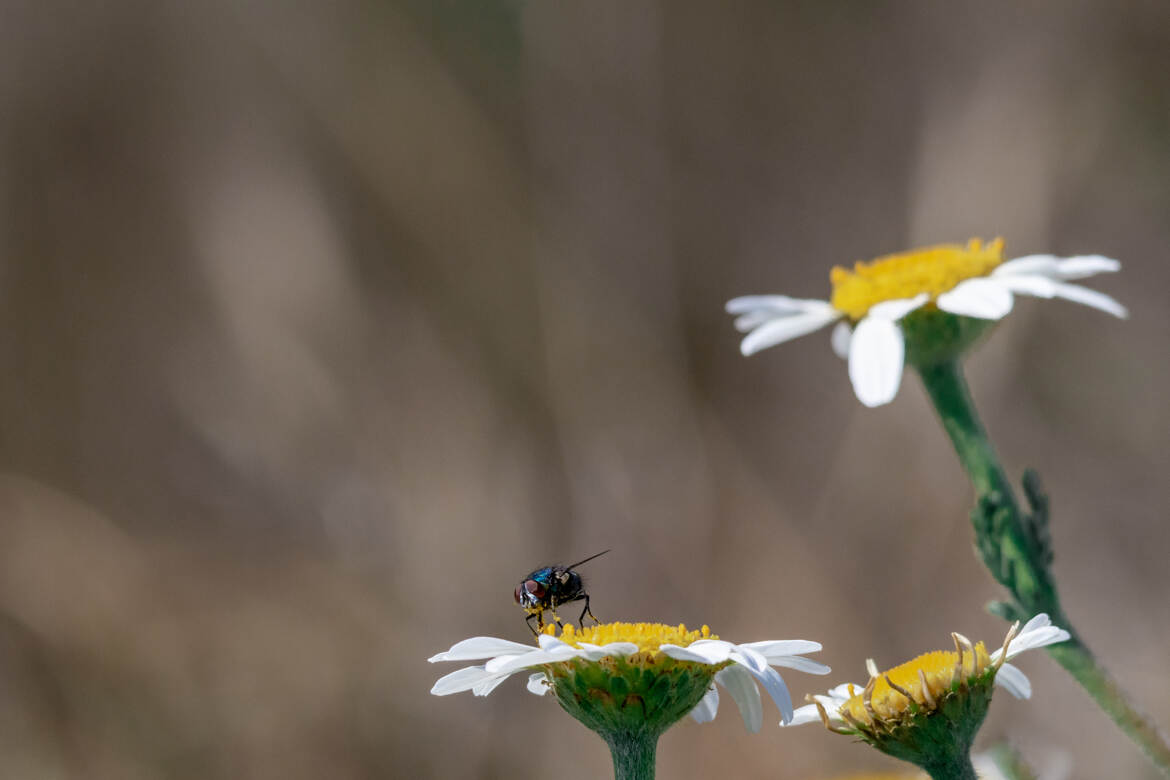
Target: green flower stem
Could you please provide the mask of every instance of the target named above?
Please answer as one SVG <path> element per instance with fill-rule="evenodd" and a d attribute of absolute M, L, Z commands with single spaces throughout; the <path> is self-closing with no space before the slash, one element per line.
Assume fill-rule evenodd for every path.
<path fill-rule="evenodd" d="M 659 735 L 650 731 L 621 731 L 604 735 L 612 753 L 615 780 L 652 780 L 655 776 L 657 740 Z"/>
<path fill-rule="evenodd" d="M 1012 593 L 1014 604 L 993 604 L 993 611 L 1008 619 L 1026 619 L 1040 612 L 1048 612 L 1054 623 L 1072 634 L 1069 641 L 1046 648 L 1047 652 L 1077 680 L 1096 702 L 1165 774 L 1170 775 L 1170 745 L 1152 722 L 1135 710 L 1083 642 L 1062 609 L 1051 570 L 1052 552 L 1047 530 L 1048 506 L 1036 476 L 1031 473 L 1025 475 L 1024 486 L 1032 512 L 1024 514 L 986 433 L 978 417 L 958 360 L 948 360 L 917 367 L 928 393 L 978 496 L 978 505 L 971 515 L 976 534 L 976 547 L 993 577 Z"/>
<path fill-rule="evenodd" d="M 1054 582 L 1048 567 L 1048 551 L 1043 528 L 1034 529 L 1025 522 L 1009 481 L 978 417 L 958 361 L 946 361 L 918 368 L 924 384 L 961 461 L 974 486 L 981 505 L 973 518 L 976 529 L 978 550 L 994 577 L 1014 595 L 1025 619 L 1040 612 L 1048 613 L 1054 623 L 1074 633 L 1061 607 Z"/>
<path fill-rule="evenodd" d="M 953 761 L 941 765 L 924 767 L 933 780 L 979 780 L 968 753 L 967 755 L 955 756 Z"/>

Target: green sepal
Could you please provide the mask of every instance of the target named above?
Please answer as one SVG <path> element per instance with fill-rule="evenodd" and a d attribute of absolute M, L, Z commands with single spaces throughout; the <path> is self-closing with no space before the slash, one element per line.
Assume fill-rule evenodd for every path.
<path fill-rule="evenodd" d="M 728 664 L 710 665 L 678 660 L 659 655 L 648 659 L 643 653 L 630 657 L 606 657 L 596 661 L 578 658 L 544 667 L 545 674 L 561 707 L 577 720 L 600 735 L 610 748 L 617 780 L 649 780 L 654 777 L 657 738 L 668 728 L 693 710 L 713 684 L 716 673 Z"/>
<path fill-rule="evenodd" d="M 955 315 L 941 310 L 931 303 L 910 313 L 899 322 L 906 346 L 905 360 L 908 365 L 918 367 L 932 365 L 956 359 L 976 344 L 995 325 L 997 321 Z"/>
<path fill-rule="evenodd" d="M 609 741 L 609 735 L 620 732 L 642 732 L 660 734 L 690 712 L 705 695 L 722 666 L 700 664 L 659 656 L 652 661 L 636 660 L 632 662 L 622 657 L 608 657 L 596 662 L 581 658 L 545 667 L 556 698 L 565 711 Z"/>

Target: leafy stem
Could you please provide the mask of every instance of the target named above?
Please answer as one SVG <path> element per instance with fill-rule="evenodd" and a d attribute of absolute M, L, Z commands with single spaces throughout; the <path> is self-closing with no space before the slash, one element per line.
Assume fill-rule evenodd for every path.
<path fill-rule="evenodd" d="M 993 577 L 1011 593 L 1011 601 L 992 603 L 989 610 L 1008 620 L 1026 619 L 1046 611 L 1055 623 L 1070 632 L 1070 640 L 1047 648 L 1047 652 L 1066 669 L 1126 734 L 1138 744 L 1161 771 L 1170 776 L 1170 745 L 1149 719 L 1135 709 L 1081 639 L 1062 608 L 1052 570 L 1053 553 L 1049 529 L 1049 501 L 1034 470 L 1024 473 L 1023 490 L 1029 509 L 1024 512 L 978 416 L 958 360 L 950 359 L 917 367 L 932 402 L 964 468 L 976 491 L 977 503 L 971 514 L 976 550 Z"/>

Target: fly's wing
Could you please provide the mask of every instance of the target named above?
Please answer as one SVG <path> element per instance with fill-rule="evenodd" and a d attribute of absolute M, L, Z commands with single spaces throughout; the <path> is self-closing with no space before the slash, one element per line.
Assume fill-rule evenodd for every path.
<path fill-rule="evenodd" d="M 588 557 L 583 560 L 563 568 L 572 570 L 583 564 L 601 556 L 611 551 L 611 549 L 608 549 Z"/>

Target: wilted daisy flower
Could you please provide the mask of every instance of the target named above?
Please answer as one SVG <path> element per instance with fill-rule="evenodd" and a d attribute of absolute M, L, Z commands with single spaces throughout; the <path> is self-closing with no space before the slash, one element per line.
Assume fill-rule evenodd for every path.
<path fill-rule="evenodd" d="M 996 684 L 1019 698 L 1030 698 L 1032 688 L 1025 674 L 1007 661 L 1025 651 L 1069 640 L 1069 632 L 1052 625 L 1047 615 L 1039 614 L 1020 629 L 1018 622 L 1011 627 L 1001 648 L 989 654 L 982 643 L 973 644 L 960 634 L 952 634 L 956 650 L 931 652 L 881 673 L 871 659 L 867 664 L 871 679 L 864 687 L 846 683 L 829 690 L 827 694 L 810 697 L 814 702 L 796 710 L 791 726 L 819 720 L 836 733 L 853 735 L 886 753 L 918 765 L 934 776 L 959 777 L 951 773 L 956 766 L 970 767 L 970 746 L 983 720 Z"/>
<path fill-rule="evenodd" d="M 735 327 L 746 334 L 740 348 L 746 356 L 837 322 L 831 341 L 835 352 L 848 359 L 849 375 L 858 399 L 870 408 L 890 402 L 898 391 L 905 362 L 922 365 L 956 355 L 976 340 L 989 324 L 1009 314 L 1016 294 L 1047 298 L 1063 298 L 1125 318 L 1127 310 L 1111 297 L 1069 282 L 1121 268 L 1118 261 L 1095 254 L 1062 258 L 1049 255 L 1034 255 L 1003 261 L 1001 240 L 984 243 L 974 238 L 965 246 L 949 243 L 857 262 L 852 270 L 835 266 L 830 273 L 832 293 L 829 301 L 801 299 L 778 295 L 744 296 L 729 301 L 725 309 L 737 317 Z"/>
<path fill-rule="evenodd" d="M 688 713 L 699 723 L 714 719 L 719 701 L 716 683 L 729 692 L 738 706 L 747 727 L 755 733 L 762 724 L 762 705 L 757 683 L 763 686 L 787 723 L 794 715 L 788 689 L 775 667 L 784 667 L 815 674 L 828 674 L 830 668 L 801 656 L 822 649 L 820 643 L 802 640 L 780 640 L 736 644 L 716 638 L 706 626 L 695 632 L 684 627 L 649 623 L 607 623 L 580 629 L 567 624 L 559 638 L 547 632 L 538 637 L 539 647 L 486 636 L 462 640 L 446 652 L 433 656 L 430 661 L 485 661 L 479 665 L 463 668 L 438 680 L 430 692 L 439 696 L 468 690 L 485 696 L 504 680 L 517 673 L 528 672 L 528 690 L 539 695 L 551 692 L 568 713 L 596 732 L 611 746 L 617 777 L 638 776 L 630 762 L 652 771 L 657 738 L 668 728 Z"/>

